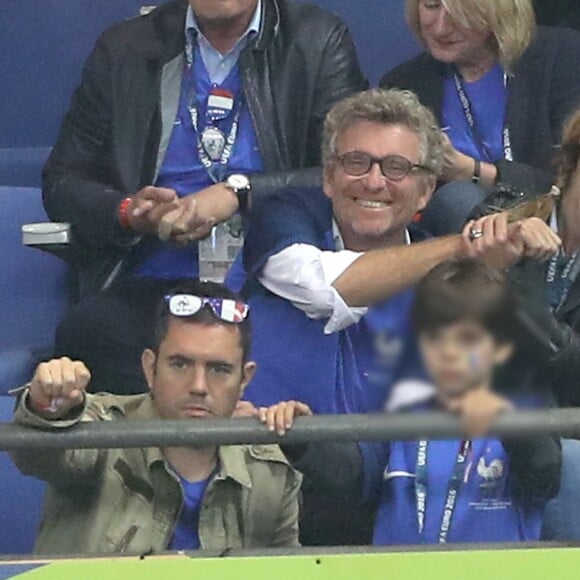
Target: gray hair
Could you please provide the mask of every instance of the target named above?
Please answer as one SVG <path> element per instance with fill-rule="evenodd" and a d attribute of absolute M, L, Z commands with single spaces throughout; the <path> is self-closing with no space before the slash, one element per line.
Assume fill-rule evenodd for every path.
<path fill-rule="evenodd" d="M 394 89 L 387 90 L 372 89 L 354 95 L 339 102 L 329 112 L 325 121 L 322 142 L 322 154 L 324 166 L 331 163 L 337 154 L 336 146 L 338 138 L 346 131 L 361 122 L 372 122 L 387 125 L 403 125 L 416 134 L 420 142 L 420 163 L 429 169 L 435 177 L 440 177 L 443 167 L 443 135 L 432 112 L 421 104 L 413 92 Z"/>

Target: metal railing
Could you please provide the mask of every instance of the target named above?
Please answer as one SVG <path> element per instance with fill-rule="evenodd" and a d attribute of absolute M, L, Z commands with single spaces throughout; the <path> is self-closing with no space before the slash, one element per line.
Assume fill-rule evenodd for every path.
<path fill-rule="evenodd" d="M 47 431 L 8 423 L 0 424 L 0 451 L 76 448 L 120 448 L 161 447 L 283 443 L 294 444 L 316 441 L 380 441 L 428 439 L 457 439 L 462 437 L 458 419 L 445 413 L 421 413 L 417 414 L 346 415 L 331 415 L 299 418 L 286 436 L 280 437 L 255 420 L 247 418 L 187 420 L 126 421 L 94 423 L 83 423 L 71 428 Z M 569 438 L 580 438 L 580 409 L 556 409 L 538 411 L 512 412 L 501 415 L 490 435 L 504 438 L 524 437 L 550 433 Z"/>

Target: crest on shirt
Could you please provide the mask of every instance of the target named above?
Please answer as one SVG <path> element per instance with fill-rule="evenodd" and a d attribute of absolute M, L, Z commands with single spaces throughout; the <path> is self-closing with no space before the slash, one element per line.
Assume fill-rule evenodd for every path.
<path fill-rule="evenodd" d="M 497 497 L 501 492 L 501 486 L 504 473 L 504 467 L 503 462 L 499 459 L 495 459 L 486 464 L 485 457 L 481 457 L 477 465 L 477 474 L 481 477 L 482 481 L 479 486 L 484 498 L 490 498 Z"/>

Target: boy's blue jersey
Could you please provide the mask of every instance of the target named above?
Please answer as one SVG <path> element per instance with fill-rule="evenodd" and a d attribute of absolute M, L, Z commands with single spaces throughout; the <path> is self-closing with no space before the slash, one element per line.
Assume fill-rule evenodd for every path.
<path fill-rule="evenodd" d="M 428 443 L 426 467 L 418 470 L 419 442 L 395 442 L 390 445 L 388 465 L 384 471 L 374 534 L 374 544 L 382 545 L 454 542 L 513 542 L 539 540 L 544 506 L 519 495 L 517 484 L 510 470 L 510 458 L 500 440 L 491 439 L 473 440 L 464 463 L 458 470 L 458 457 L 463 441 L 434 441 Z M 418 504 L 418 491 L 424 480 L 425 486 L 425 508 Z M 460 479 L 454 498 L 452 479 L 459 471 Z M 423 534 L 419 532 L 419 514 L 424 511 Z M 363 449 L 367 474 L 372 465 Z"/>

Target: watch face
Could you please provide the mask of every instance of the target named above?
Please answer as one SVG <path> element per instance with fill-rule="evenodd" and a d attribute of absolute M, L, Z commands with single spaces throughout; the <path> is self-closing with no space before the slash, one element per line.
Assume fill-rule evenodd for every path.
<path fill-rule="evenodd" d="M 236 190 L 242 190 L 247 189 L 251 186 L 249 180 L 245 175 L 237 174 L 232 174 L 227 179 L 227 184 Z"/>

